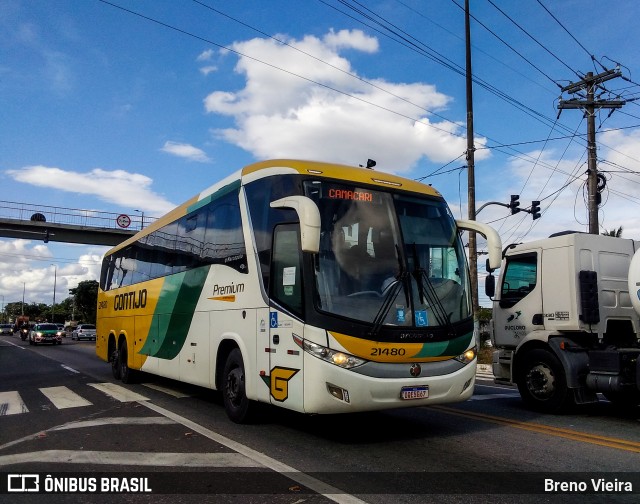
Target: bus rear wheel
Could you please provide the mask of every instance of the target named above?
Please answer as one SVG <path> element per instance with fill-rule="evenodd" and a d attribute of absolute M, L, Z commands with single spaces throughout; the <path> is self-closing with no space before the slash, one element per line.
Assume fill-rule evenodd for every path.
<path fill-rule="evenodd" d="M 222 387 L 222 395 L 226 413 L 231 420 L 236 423 L 248 423 L 251 421 L 253 408 L 251 402 L 246 396 L 245 373 L 244 365 L 241 352 L 236 348 L 231 351 L 225 363 L 223 375 Z"/>
<path fill-rule="evenodd" d="M 119 360 L 119 354 L 118 350 L 113 350 L 113 351 L 110 357 L 111 364 L 112 368 L 112 372 L 113 376 L 116 380 L 120 380 L 121 376 L 121 372 Z"/>
<path fill-rule="evenodd" d="M 128 360 L 127 345 L 126 341 L 123 341 L 120 346 L 120 349 L 118 353 L 118 365 L 120 372 L 120 378 L 123 383 L 128 384 L 135 382 L 136 373 L 137 372 L 128 367 Z"/>

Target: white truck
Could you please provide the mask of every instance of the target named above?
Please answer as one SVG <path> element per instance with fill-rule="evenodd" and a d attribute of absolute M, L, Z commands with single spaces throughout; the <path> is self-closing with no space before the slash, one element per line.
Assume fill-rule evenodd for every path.
<path fill-rule="evenodd" d="M 491 324 L 491 338 L 494 348 L 492 368 L 496 382 L 517 384 L 521 397 L 528 406 L 538 411 L 558 412 L 572 405 L 599 401 L 596 393 L 601 393 L 609 400 L 631 408 L 640 402 L 640 254 L 640 241 L 574 232 L 566 232 L 525 244 L 510 245 L 504 249 L 497 291 L 494 278 L 490 273 L 486 286 L 487 295 L 493 298 L 493 316 Z"/>

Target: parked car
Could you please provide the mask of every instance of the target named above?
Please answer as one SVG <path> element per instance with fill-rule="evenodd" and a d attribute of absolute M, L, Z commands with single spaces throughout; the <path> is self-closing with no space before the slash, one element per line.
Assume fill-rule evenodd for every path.
<path fill-rule="evenodd" d="M 29 334 L 29 345 L 36 345 L 40 343 L 62 344 L 62 331 L 59 330 L 56 324 L 48 323 L 40 323 L 33 326 Z"/>
<path fill-rule="evenodd" d="M 5 335 L 13 335 L 14 331 L 14 326 L 11 324 L 0 324 L 0 334 Z"/>
<path fill-rule="evenodd" d="M 72 340 L 79 340 L 83 339 L 96 340 L 96 329 L 95 325 L 91 324 L 79 324 L 73 331 L 71 337 Z"/>

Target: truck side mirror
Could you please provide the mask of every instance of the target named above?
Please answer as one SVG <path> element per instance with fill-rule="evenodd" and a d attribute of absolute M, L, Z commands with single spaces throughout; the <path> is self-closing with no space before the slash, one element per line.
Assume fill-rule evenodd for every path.
<path fill-rule="evenodd" d="M 487 297 L 492 298 L 495 296 L 495 278 L 490 272 L 489 274 L 485 279 L 485 293 Z"/>

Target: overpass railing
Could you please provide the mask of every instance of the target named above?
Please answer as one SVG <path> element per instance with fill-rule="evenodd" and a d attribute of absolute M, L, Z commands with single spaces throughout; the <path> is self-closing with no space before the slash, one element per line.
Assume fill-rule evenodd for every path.
<path fill-rule="evenodd" d="M 49 222 L 53 223 L 107 229 L 119 229 L 140 230 L 158 218 L 147 216 L 141 212 L 133 214 L 108 212 L 95 210 L 78 209 L 4 201 L 0 201 L 0 218 L 31 221 Z"/>

